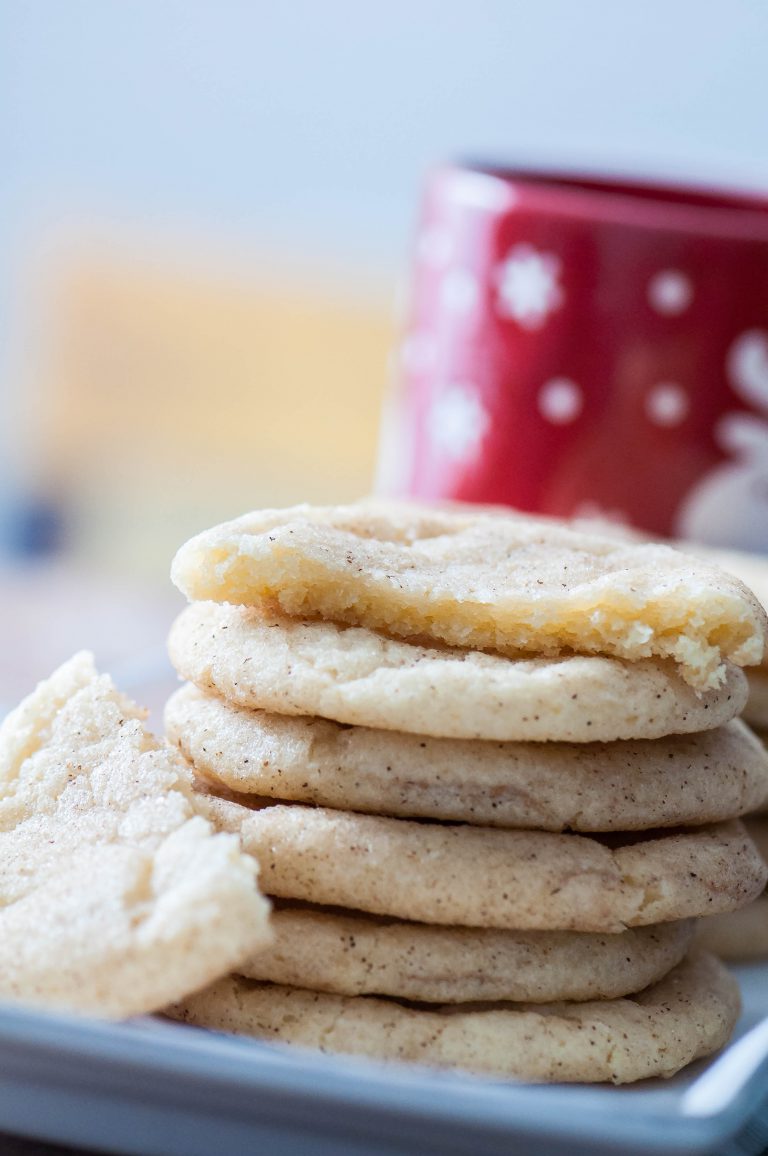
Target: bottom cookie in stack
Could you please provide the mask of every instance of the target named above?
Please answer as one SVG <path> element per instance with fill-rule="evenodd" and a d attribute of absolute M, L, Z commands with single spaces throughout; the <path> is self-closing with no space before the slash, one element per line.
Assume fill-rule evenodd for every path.
<path fill-rule="evenodd" d="M 737 983 L 712 955 L 698 952 L 687 957 L 662 979 L 634 995 L 623 998 L 540 1003 L 496 1001 L 434 1005 L 412 1003 L 390 997 L 348 996 L 230 976 L 167 1011 L 173 1017 L 199 1026 L 303 1045 L 321 1050 L 450 1067 L 537 1082 L 629 1082 L 654 1076 L 671 1076 L 687 1064 L 718 1049 L 729 1039 L 741 1005 Z"/>

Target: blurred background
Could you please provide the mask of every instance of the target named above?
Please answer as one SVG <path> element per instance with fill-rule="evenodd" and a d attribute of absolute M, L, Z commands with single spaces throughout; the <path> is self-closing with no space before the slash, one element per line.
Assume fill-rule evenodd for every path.
<path fill-rule="evenodd" d="M 0 5 L 0 141 L 0 541 L 5 557 L 55 553 L 77 572 L 166 590 L 169 558 L 190 532 L 258 505 L 356 498 L 372 488 L 383 390 L 397 371 L 396 340 L 422 181 L 435 162 L 468 155 L 519 163 L 720 183 L 761 190 L 767 188 L 768 7 L 760 0 L 647 0 L 642 4 L 589 0 L 398 0 L 375 6 L 347 0 L 216 0 L 115 0 L 4 0 Z M 13 629 L 24 639 L 35 624 L 13 610 Z M 66 584 L 57 595 L 59 615 L 68 597 Z M 69 593 L 82 599 L 80 576 Z"/>
<path fill-rule="evenodd" d="M 433 163 L 462 155 L 767 187 L 768 7 L 759 0 L 647 0 L 642 5 L 596 0 L 393 0 L 378 6 L 348 0 L 101 2 L 97 0 L 5 0 L 1 7 L 3 164 L 0 179 L 0 471 L 6 547 L 29 550 L 59 543 L 94 566 L 164 579 L 173 550 L 191 531 L 259 504 L 352 499 L 372 487 L 382 393 L 387 382 L 423 177 Z"/>

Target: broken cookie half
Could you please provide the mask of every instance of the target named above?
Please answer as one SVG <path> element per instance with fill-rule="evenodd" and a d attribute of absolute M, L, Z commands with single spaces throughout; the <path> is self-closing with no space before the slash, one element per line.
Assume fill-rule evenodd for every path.
<path fill-rule="evenodd" d="M 96 673 L 91 655 L 82 652 L 63 665 L 12 712 L 0 726 L 0 999 L 115 1018 L 150 1012 L 193 992 L 226 973 L 271 941 L 268 903 L 257 890 L 257 862 L 240 850 L 236 836 L 213 833 L 208 823 L 194 812 L 188 773 L 183 760 L 167 747 L 161 747 L 143 726 L 143 711 L 117 691 L 109 676 Z"/>

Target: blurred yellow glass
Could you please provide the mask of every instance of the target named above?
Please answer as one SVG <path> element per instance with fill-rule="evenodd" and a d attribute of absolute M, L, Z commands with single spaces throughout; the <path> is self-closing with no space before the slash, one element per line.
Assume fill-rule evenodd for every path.
<path fill-rule="evenodd" d="M 375 460 L 381 396 L 392 333 L 391 309 L 373 293 L 327 290 L 313 281 L 287 278 L 249 284 L 203 273 L 196 276 L 160 264 L 84 254 L 48 276 L 51 299 L 45 312 L 52 318 L 45 353 L 38 434 L 44 444 L 45 481 L 65 499 L 70 525 L 69 546 L 77 555 L 99 564 L 159 573 L 184 537 L 211 522 L 260 505 L 351 500 L 370 490 Z"/>

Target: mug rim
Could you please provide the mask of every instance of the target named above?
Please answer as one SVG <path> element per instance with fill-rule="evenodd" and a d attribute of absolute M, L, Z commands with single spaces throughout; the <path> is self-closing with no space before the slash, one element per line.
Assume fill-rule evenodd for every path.
<path fill-rule="evenodd" d="M 519 208 L 534 208 L 551 214 L 655 229 L 720 235 L 737 239 L 768 240 L 768 194 L 706 182 L 689 182 L 639 177 L 632 175 L 500 163 L 471 159 L 460 159 L 437 168 L 433 176 L 438 184 L 446 183 L 452 197 L 475 207 L 500 214 Z"/>

